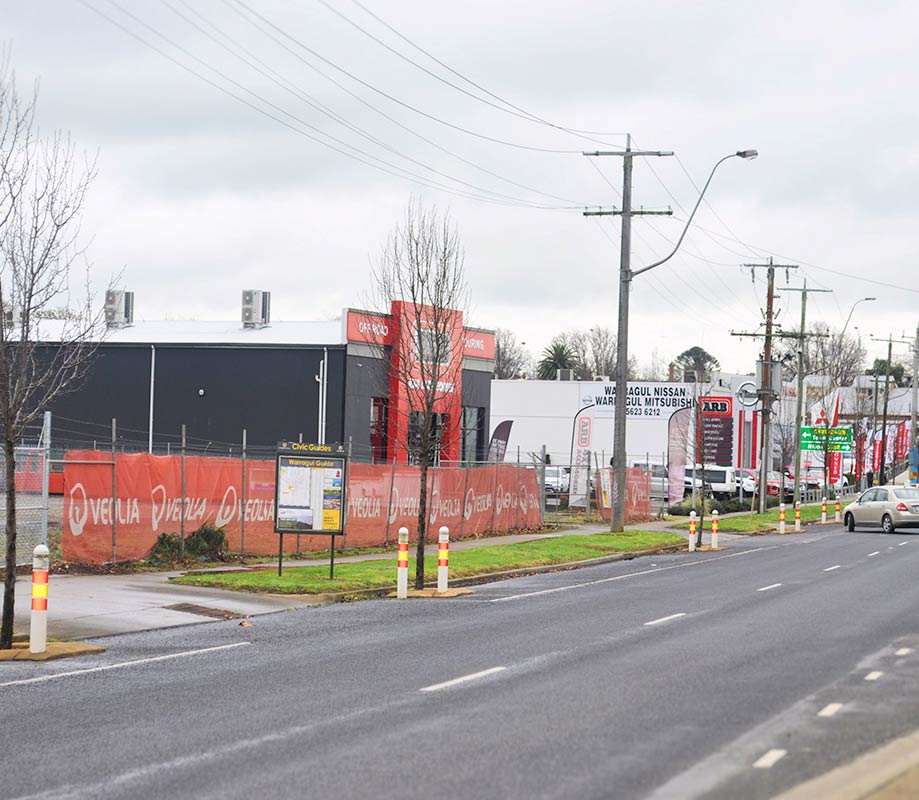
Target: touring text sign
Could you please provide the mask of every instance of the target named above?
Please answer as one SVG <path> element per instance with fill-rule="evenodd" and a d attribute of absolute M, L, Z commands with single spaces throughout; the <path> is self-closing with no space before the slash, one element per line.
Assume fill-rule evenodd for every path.
<path fill-rule="evenodd" d="M 848 427 L 827 428 L 823 427 L 801 427 L 801 451 L 830 452 L 850 452 L 853 448 L 853 438 L 852 429 Z"/>

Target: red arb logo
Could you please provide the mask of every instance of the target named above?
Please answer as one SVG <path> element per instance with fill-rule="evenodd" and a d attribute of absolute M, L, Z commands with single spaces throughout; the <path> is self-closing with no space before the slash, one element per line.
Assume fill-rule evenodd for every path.
<path fill-rule="evenodd" d="M 733 416 L 733 398 L 730 396 L 703 396 L 699 398 L 702 415 L 708 417 L 729 417 Z"/>
<path fill-rule="evenodd" d="M 577 440 L 579 448 L 586 448 L 590 445 L 591 423 L 591 419 L 588 417 L 583 417 L 579 420 L 578 431 L 578 436 Z"/>

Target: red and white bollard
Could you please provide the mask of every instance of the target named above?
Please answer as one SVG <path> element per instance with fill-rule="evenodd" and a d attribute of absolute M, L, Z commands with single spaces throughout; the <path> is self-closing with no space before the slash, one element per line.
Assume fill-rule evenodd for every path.
<path fill-rule="evenodd" d="M 719 511 L 713 509 L 711 520 L 711 534 L 712 540 L 711 547 L 714 549 L 718 548 Z"/>
<path fill-rule="evenodd" d="M 401 527 L 398 532 L 397 578 L 397 599 L 406 599 L 408 588 L 408 544 L 409 530 L 405 527 Z"/>
<path fill-rule="evenodd" d="M 30 653 L 36 654 L 45 652 L 47 648 L 47 617 L 49 578 L 49 549 L 44 545 L 37 545 L 33 552 L 32 591 L 30 629 Z"/>
<path fill-rule="evenodd" d="M 438 593 L 443 593 L 447 591 L 448 587 L 449 557 L 449 529 L 445 525 L 439 528 L 438 549 L 438 570 L 437 589 Z"/>
<path fill-rule="evenodd" d="M 785 534 L 786 530 L 786 506 L 784 502 L 780 503 L 779 510 L 779 534 Z"/>
<path fill-rule="evenodd" d="M 835 501 L 835 522 L 838 523 L 841 521 L 841 506 L 840 499 L 837 497 Z"/>
<path fill-rule="evenodd" d="M 827 499 L 825 496 L 822 498 L 821 513 L 821 523 L 826 525 L 827 519 Z"/>
<path fill-rule="evenodd" d="M 801 529 L 801 516 L 800 501 L 795 504 L 795 531 L 800 533 Z"/>
<path fill-rule="evenodd" d="M 695 552 L 695 546 L 697 530 L 697 515 L 694 510 L 690 512 L 688 551 L 691 552 Z"/>

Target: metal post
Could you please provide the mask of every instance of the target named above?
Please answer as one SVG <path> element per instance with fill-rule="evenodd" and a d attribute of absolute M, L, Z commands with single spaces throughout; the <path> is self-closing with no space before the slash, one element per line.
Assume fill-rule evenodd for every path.
<path fill-rule="evenodd" d="M 462 498 L 461 503 L 461 508 L 460 525 L 458 538 L 462 539 L 464 535 L 466 496 L 467 497 L 470 468 L 467 461 L 467 465 L 464 469 L 464 481 Z"/>
<path fill-rule="evenodd" d="M 796 412 L 795 417 L 795 460 L 794 489 L 793 500 L 797 509 L 800 503 L 801 495 L 801 428 L 803 423 L 804 359 L 807 292 L 807 283 L 806 278 L 803 283 L 803 289 L 801 293 L 801 314 L 798 343 Z M 796 531 L 801 529 L 796 521 Z M 795 515 L 800 515 L 798 510 Z"/>
<path fill-rule="evenodd" d="M 538 487 L 540 499 L 540 526 L 545 524 L 546 499 L 545 496 L 545 470 L 547 453 L 545 444 L 541 445 L 540 459 L 538 469 Z"/>
<path fill-rule="evenodd" d="M 771 413 L 772 395 L 771 370 L 774 295 L 774 267 L 771 256 L 767 272 L 768 278 L 765 340 L 763 356 L 762 380 L 760 393 L 762 426 L 761 456 L 759 480 L 759 513 L 763 514 L 766 510 L 767 480 L 772 458 L 770 417 Z"/>
<path fill-rule="evenodd" d="M 520 447 L 518 444 L 517 451 L 517 460 L 515 472 L 515 491 L 514 495 L 515 501 L 515 530 L 519 530 L 520 525 L 519 520 L 520 494 Z M 588 507 L 589 505 L 589 495 L 588 497 Z"/>
<path fill-rule="evenodd" d="M 586 476 L 587 494 L 585 512 L 585 522 L 590 523 L 590 504 L 591 506 L 590 497 L 590 468 L 591 464 L 590 457 L 590 450 L 587 451 L 586 468 Z"/>
<path fill-rule="evenodd" d="M 153 438 L 154 416 L 155 380 L 155 372 L 156 350 L 155 345 L 151 345 L 150 374 L 149 411 L 148 449 L 148 453 L 152 454 Z"/>
<path fill-rule="evenodd" d="M 439 530 L 438 544 L 438 568 L 437 589 L 438 593 L 445 593 L 448 589 L 449 553 L 449 530 L 447 526 L 441 526 Z"/>
<path fill-rule="evenodd" d="M 31 614 L 30 623 L 30 653 L 44 653 L 47 648 L 47 615 L 49 580 L 49 550 L 43 543 L 34 548 L 33 553 L 32 586 Z"/>
<path fill-rule="evenodd" d="M 43 431 L 42 435 L 43 455 L 42 482 L 42 509 L 41 520 L 42 544 L 47 545 L 48 539 L 49 482 L 50 456 L 51 418 L 51 412 L 45 411 L 43 419 Z"/>
<path fill-rule="evenodd" d="M 116 467 L 116 452 L 117 430 L 116 418 L 112 418 L 111 425 L 111 476 L 112 498 L 111 531 L 112 529 L 112 561 L 113 565 L 117 563 L 117 528 L 116 524 L 117 514 L 117 490 Z"/>
<path fill-rule="evenodd" d="M 493 534 L 495 530 L 496 511 L 498 500 L 498 464 L 496 461 L 495 466 L 494 486 L 493 484 L 492 504 L 491 531 Z"/>
<path fill-rule="evenodd" d="M 409 532 L 407 527 L 401 527 L 398 532 L 397 571 L 397 599 L 403 599 L 407 598 L 408 581 L 408 562 Z"/>
<path fill-rule="evenodd" d="M 186 449 L 187 445 L 186 430 L 186 426 L 183 422 L 181 429 L 181 451 L 180 466 L 181 488 L 180 525 L 180 558 L 184 560 L 185 554 L 185 543 L 186 533 L 185 529 L 186 509 Z"/>
<path fill-rule="evenodd" d="M 919 324 L 917 324 L 915 342 L 913 346 L 913 366 L 912 387 L 911 412 L 912 444 L 919 448 L 919 427 L 917 427 L 917 407 L 919 407 Z"/>
<path fill-rule="evenodd" d="M 242 429 L 242 449 L 241 468 L 242 472 L 240 522 L 241 535 L 240 546 L 240 552 L 241 558 L 245 558 L 245 532 L 246 518 L 247 496 L 247 429 Z"/>
<path fill-rule="evenodd" d="M 396 464 L 396 444 L 394 441 L 393 446 L 393 456 L 391 466 L 391 478 L 388 505 L 387 510 L 385 538 L 384 540 L 385 544 L 389 544 L 389 537 L 392 513 L 392 506 Z"/>
<path fill-rule="evenodd" d="M 892 337 L 888 338 L 888 350 L 886 367 L 885 372 L 885 388 L 882 423 L 881 437 L 881 455 L 880 476 L 879 485 L 885 485 L 886 481 L 886 447 L 887 431 L 890 373 L 892 354 Z"/>

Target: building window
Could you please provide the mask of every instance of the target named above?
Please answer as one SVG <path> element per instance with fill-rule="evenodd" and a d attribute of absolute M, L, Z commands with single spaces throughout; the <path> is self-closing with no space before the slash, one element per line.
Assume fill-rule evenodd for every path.
<path fill-rule="evenodd" d="M 432 444 L 432 456 L 429 466 L 439 466 L 443 444 L 442 439 L 443 432 L 447 425 L 448 415 L 435 413 L 430 416 L 430 440 Z M 411 411 L 409 418 L 409 450 L 408 459 L 410 464 L 418 464 L 421 446 L 421 438 L 424 413 L 417 411 Z"/>
<path fill-rule="evenodd" d="M 463 462 L 485 461 L 485 438 L 485 409 L 481 407 L 469 407 L 463 406 L 462 411 L 461 434 L 461 452 L 460 457 Z"/>
<path fill-rule="evenodd" d="M 387 461 L 388 429 L 388 402 L 387 398 L 373 397 L 371 403 L 370 437 L 371 457 L 371 463 L 381 463 Z"/>

